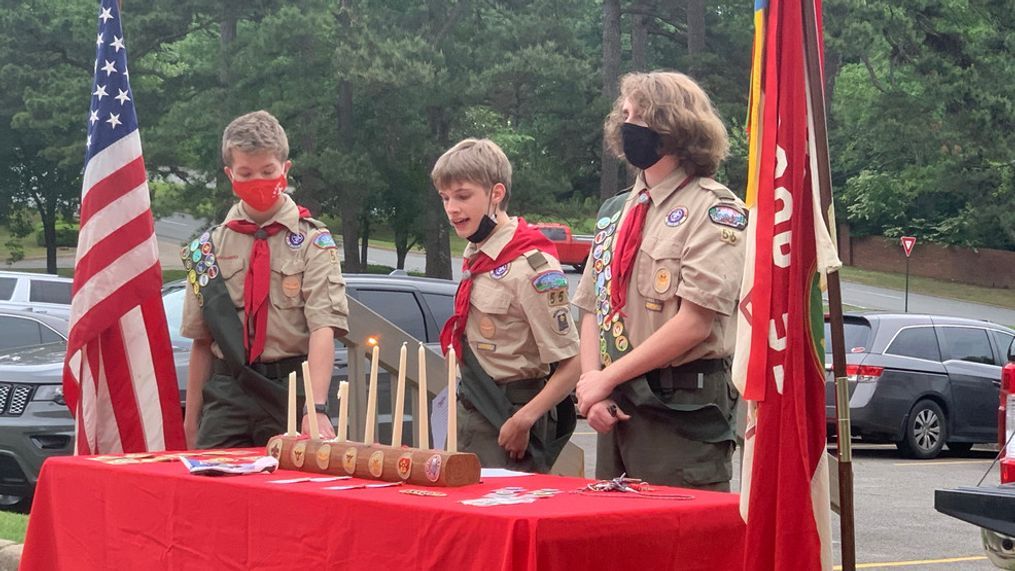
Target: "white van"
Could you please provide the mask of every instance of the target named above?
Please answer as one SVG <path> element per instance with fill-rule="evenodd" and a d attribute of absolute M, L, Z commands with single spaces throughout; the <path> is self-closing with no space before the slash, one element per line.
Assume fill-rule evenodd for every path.
<path fill-rule="evenodd" d="M 73 279 L 50 274 L 23 272 L 0 271 L 0 309 L 9 310 L 23 310 L 65 317 L 69 317 Z"/>

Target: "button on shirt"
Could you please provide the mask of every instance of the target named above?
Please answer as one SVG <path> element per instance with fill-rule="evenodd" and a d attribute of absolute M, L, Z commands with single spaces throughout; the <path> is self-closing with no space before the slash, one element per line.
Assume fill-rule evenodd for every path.
<path fill-rule="evenodd" d="M 635 348 L 676 314 L 683 299 L 716 312 L 716 316 L 707 339 L 675 359 L 670 366 L 676 366 L 702 358 L 719 358 L 732 355 L 735 342 L 735 313 L 741 285 L 745 251 L 745 232 L 733 226 L 718 223 L 712 219 L 724 220 L 722 213 L 742 214 L 746 212 L 743 202 L 721 184 L 710 178 L 698 177 L 677 191 L 687 174 L 679 168 L 650 189 L 646 184 L 643 173 L 639 175 L 633 190 L 626 199 L 621 220 L 616 224 L 620 227 L 641 191 L 647 188 L 650 200 L 639 250 L 635 258 L 633 275 L 628 287 L 624 323 L 631 343 Z M 572 304 L 592 314 L 596 307 L 594 259 L 591 252 Z M 712 218 L 708 212 L 717 206 Z"/>
<path fill-rule="evenodd" d="M 549 364 L 570 358 L 578 354 L 578 336 L 571 314 L 566 286 L 539 291 L 547 280 L 558 276 L 547 272 L 558 272 L 563 275 L 559 262 L 551 256 L 532 251 L 547 263 L 534 270 L 524 255 L 494 270 L 473 276 L 469 315 L 465 333 L 470 347 L 484 370 L 496 381 L 501 383 L 549 375 Z M 518 226 L 517 218 L 511 218 L 508 223 L 498 225 L 488 239 L 479 246 L 468 244 L 463 255 L 468 258 L 482 252 L 495 260 L 513 236 Z"/>
<path fill-rule="evenodd" d="M 284 204 L 275 215 L 261 226 L 277 222 L 285 226 L 285 230 L 267 239 L 271 254 L 271 276 L 269 296 L 267 339 L 260 361 L 268 362 L 308 354 L 309 333 L 324 327 L 333 327 L 336 337 L 347 334 L 348 303 L 337 250 L 328 230 L 318 222 L 300 218 L 297 205 L 286 195 Z M 236 308 L 240 323 L 244 323 L 244 307 L 243 290 L 254 236 L 228 230 L 224 223 L 233 220 L 250 220 L 241 201 L 232 207 L 222 224 L 214 229 L 211 236 L 220 275 Z M 184 297 L 181 335 L 194 339 L 212 339 L 195 294 L 189 290 Z M 214 341 L 210 347 L 214 355 L 221 358 L 222 352 Z"/>

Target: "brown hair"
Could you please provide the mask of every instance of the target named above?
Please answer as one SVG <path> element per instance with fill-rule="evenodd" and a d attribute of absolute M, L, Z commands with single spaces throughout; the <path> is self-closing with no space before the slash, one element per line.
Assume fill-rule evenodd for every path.
<path fill-rule="evenodd" d="M 622 108 L 627 98 L 637 108 L 648 127 L 660 135 L 660 153 L 678 156 L 683 168 L 690 174 L 701 176 L 713 176 L 728 152 L 729 144 L 726 129 L 707 95 L 693 79 L 682 73 L 657 71 L 649 73 L 629 73 L 621 78 L 620 94 L 604 124 L 604 135 L 609 149 L 619 156 L 623 156 L 621 129 L 624 119 Z"/>
<path fill-rule="evenodd" d="M 470 138 L 461 141 L 448 150 L 436 161 L 431 174 L 433 184 L 438 190 L 448 187 L 457 182 L 470 182 L 479 184 L 489 191 L 497 182 L 505 186 L 505 196 L 498 209 L 505 211 L 511 195 L 512 167 L 506 155 L 498 145 L 489 139 L 480 139 Z"/>
<path fill-rule="evenodd" d="M 239 116 L 230 122 L 223 132 L 221 151 L 223 163 L 227 166 L 231 166 L 233 149 L 246 153 L 256 153 L 266 151 L 272 152 L 279 161 L 283 163 L 288 159 L 289 149 L 288 139 L 284 130 L 277 119 L 267 111 L 261 110 Z"/>

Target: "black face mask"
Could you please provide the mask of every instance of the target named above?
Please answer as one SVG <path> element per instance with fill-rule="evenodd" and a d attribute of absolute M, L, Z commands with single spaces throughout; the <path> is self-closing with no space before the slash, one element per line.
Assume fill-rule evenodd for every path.
<path fill-rule="evenodd" d="M 484 215 L 482 218 L 477 230 L 466 238 L 471 243 L 477 244 L 482 242 L 489 237 L 497 225 L 496 221 L 490 215 Z"/>
<path fill-rule="evenodd" d="M 662 158 L 658 151 L 660 136 L 650 128 L 625 122 L 621 128 L 624 155 L 627 161 L 634 166 L 644 170 L 654 165 Z"/>

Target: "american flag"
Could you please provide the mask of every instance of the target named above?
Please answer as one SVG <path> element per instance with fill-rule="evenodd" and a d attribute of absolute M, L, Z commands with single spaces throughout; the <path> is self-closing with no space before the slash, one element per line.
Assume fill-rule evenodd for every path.
<path fill-rule="evenodd" d="M 76 422 L 76 453 L 89 454 L 185 449 L 177 381 L 167 324 L 161 298 L 162 275 L 132 92 L 129 85 L 126 54 L 117 0 L 101 0 L 98 20 L 97 47 L 89 117 L 80 216 L 80 230 L 75 266 L 69 337 L 63 379 L 65 397 Z"/>

